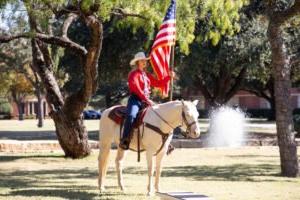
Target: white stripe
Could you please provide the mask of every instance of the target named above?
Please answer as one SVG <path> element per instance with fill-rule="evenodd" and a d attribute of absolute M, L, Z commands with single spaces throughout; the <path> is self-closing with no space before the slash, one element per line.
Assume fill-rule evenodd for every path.
<path fill-rule="evenodd" d="M 156 52 L 155 50 L 153 54 L 152 54 L 155 61 L 159 69 L 160 69 L 164 66 L 160 63 L 159 59 L 156 54 Z"/>
<path fill-rule="evenodd" d="M 162 29 L 158 32 L 156 37 L 157 37 L 161 34 L 168 32 L 170 32 L 171 33 L 176 31 L 176 28 L 174 27 L 170 27 Z"/>
<path fill-rule="evenodd" d="M 176 19 L 171 19 L 166 21 L 165 21 L 160 25 L 162 26 L 168 23 L 176 23 Z"/>
<path fill-rule="evenodd" d="M 157 49 L 162 58 L 163 64 L 164 64 L 166 60 L 165 59 L 165 54 L 162 48 L 159 48 Z"/>

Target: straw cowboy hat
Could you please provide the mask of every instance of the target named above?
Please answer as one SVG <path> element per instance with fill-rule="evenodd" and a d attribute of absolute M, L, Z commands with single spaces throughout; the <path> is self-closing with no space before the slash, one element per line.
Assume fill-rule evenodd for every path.
<path fill-rule="evenodd" d="M 135 54 L 134 58 L 130 61 L 130 65 L 132 66 L 136 64 L 137 61 L 142 60 L 147 60 L 151 59 L 146 57 L 144 52 L 139 52 Z"/>

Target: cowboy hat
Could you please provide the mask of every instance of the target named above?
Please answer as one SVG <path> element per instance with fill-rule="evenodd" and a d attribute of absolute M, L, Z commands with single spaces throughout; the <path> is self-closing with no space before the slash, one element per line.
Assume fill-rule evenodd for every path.
<path fill-rule="evenodd" d="M 140 60 L 147 60 L 151 59 L 146 57 L 144 52 L 139 52 L 135 54 L 134 58 L 130 61 L 130 65 L 132 66 L 135 65 L 136 62 Z"/>

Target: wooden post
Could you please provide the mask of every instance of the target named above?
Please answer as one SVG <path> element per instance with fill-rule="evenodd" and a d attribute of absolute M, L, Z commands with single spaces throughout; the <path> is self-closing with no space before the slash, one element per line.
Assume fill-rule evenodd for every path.
<path fill-rule="evenodd" d="M 175 46 L 174 44 L 171 48 L 170 64 L 170 71 L 173 71 L 174 69 L 174 61 L 175 55 L 174 57 L 175 51 Z M 173 82 L 174 82 L 172 74 L 171 73 L 170 86 L 170 99 L 168 100 L 172 101 L 173 99 Z"/>

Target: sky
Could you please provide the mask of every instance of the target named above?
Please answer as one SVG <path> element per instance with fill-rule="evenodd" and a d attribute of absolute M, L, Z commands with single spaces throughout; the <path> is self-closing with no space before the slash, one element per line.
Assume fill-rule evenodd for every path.
<path fill-rule="evenodd" d="M 4 9 L 1 9 L 0 12 L 0 29 L 8 31 L 8 30 L 16 24 L 16 20 L 21 17 L 22 18 L 27 21 L 27 16 L 24 5 L 23 4 L 19 5 L 18 5 L 17 9 L 14 5 L 10 4 L 7 4 Z"/>

